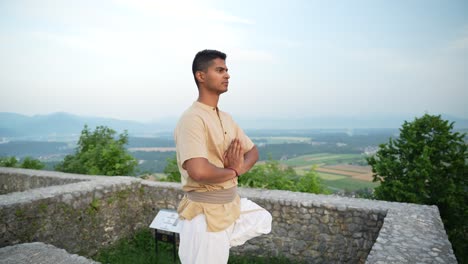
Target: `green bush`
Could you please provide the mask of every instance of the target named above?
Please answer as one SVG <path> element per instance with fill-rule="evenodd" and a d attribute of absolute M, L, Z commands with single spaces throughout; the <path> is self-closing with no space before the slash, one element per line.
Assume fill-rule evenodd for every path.
<path fill-rule="evenodd" d="M 163 181 L 176 182 L 181 182 L 181 175 L 178 166 L 176 157 L 175 156 L 172 158 L 167 158 L 167 161 L 166 166 L 164 169 L 164 173 L 166 174 L 166 178 L 163 179 Z"/>
<path fill-rule="evenodd" d="M 328 193 L 323 186 L 317 174 L 313 169 L 313 168 L 304 175 L 298 175 L 292 167 L 280 165 L 278 161 L 270 159 L 263 164 L 259 164 L 255 166 L 248 172 L 239 177 L 239 185 L 247 187 L 284 190 L 313 193 Z"/>
<path fill-rule="evenodd" d="M 66 156 L 63 162 L 59 163 L 55 169 L 59 171 L 92 175 L 105 175 L 109 176 L 120 175 L 132 175 L 137 164 L 136 159 L 129 154 L 124 146 L 128 143 L 128 136 L 126 132 L 122 133 L 116 140 L 115 136 L 116 132 L 113 130 L 104 126 L 100 126 L 96 127 L 95 131 L 90 131 L 86 125 L 81 134 L 75 154 Z"/>
<path fill-rule="evenodd" d="M 14 167 L 19 168 L 34 169 L 39 170 L 43 169 L 45 165 L 41 162 L 39 160 L 28 157 L 24 158 L 21 163 L 14 157 L 0 157 L 0 167 Z"/>

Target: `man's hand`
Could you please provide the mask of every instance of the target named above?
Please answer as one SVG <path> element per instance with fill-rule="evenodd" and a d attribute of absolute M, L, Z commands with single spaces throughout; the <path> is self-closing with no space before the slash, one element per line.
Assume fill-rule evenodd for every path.
<path fill-rule="evenodd" d="M 232 168 L 236 170 L 239 175 L 245 173 L 244 168 L 244 152 L 241 144 L 239 138 L 238 140 L 237 138 L 232 141 L 230 145 L 224 154 L 224 167 L 227 168 Z"/>

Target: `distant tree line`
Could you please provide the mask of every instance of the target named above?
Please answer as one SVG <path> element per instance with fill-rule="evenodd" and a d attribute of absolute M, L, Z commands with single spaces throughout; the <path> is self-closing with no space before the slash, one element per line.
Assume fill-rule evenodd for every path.
<path fill-rule="evenodd" d="M 68 147 L 67 143 L 61 142 L 53 142 L 31 141 L 11 141 L 11 142 L 0 144 L 0 156 L 6 156 L 25 157 L 29 156 L 34 157 L 49 155 L 58 154 L 68 154 L 73 151 Z"/>
<path fill-rule="evenodd" d="M 142 162 L 141 162 L 137 165 L 136 172 L 137 175 L 146 174 L 159 173 L 163 173 L 167 165 L 168 165 L 167 160 L 146 160 Z"/>
<path fill-rule="evenodd" d="M 151 160 L 166 161 L 167 158 L 175 156 L 175 151 L 153 151 L 149 152 L 143 151 L 135 151 L 130 154 L 135 158 L 139 160 Z"/>
<path fill-rule="evenodd" d="M 137 137 L 129 137 L 127 148 L 146 147 L 175 147 L 175 143 L 173 139 L 171 138 L 157 138 Z"/>

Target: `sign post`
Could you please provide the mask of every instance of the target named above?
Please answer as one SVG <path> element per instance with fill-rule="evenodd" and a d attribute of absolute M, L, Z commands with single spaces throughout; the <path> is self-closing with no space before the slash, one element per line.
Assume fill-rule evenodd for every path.
<path fill-rule="evenodd" d="M 178 216 L 177 212 L 174 210 L 165 209 L 161 209 L 153 220 L 151 224 L 150 223 L 150 228 L 155 229 L 155 245 L 156 256 L 158 253 L 158 241 L 166 242 L 173 244 L 173 252 L 174 262 L 176 262 L 177 257 L 177 253 L 178 235 L 181 229 L 181 223 Z"/>

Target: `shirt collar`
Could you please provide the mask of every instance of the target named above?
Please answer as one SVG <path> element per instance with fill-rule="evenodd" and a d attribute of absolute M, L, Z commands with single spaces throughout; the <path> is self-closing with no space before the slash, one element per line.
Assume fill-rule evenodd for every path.
<path fill-rule="evenodd" d="M 219 108 L 210 106 L 202 103 L 198 101 L 195 101 L 193 105 L 209 111 L 214 111 L 214 112 L 218 109 L 219 111 Z"/>

